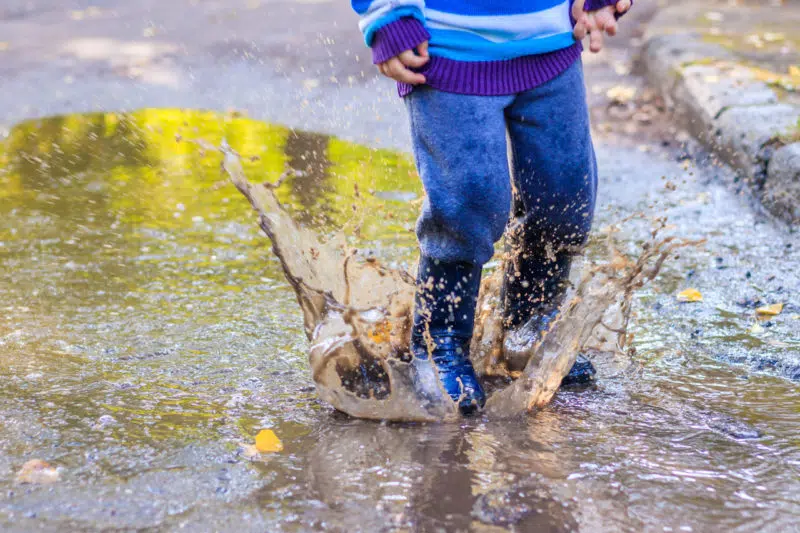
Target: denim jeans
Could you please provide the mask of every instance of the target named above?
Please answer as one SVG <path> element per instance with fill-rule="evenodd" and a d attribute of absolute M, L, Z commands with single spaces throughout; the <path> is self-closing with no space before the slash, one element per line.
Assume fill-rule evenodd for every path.
<path fill-rule="evenodd" d="M 585 242 L 591 227 L 597 188 L 597 167 L 591 137 L 581 61 L 577 62 L 556 78 L 534 89 L 514 95 L 489 97 L 446 93 L 426 87 L 417 87 L 405 100 L 410 119 L 415 160 L 427 195 L 416 227 L 422 254 L 430 258 L 447 262 L 464 262 L 482 266 L 492 257 L 495 243 L 501 238 L 511 213 L 521 222 L 525 243 L 543 251 L 550 245 L 579 245 Z"/>

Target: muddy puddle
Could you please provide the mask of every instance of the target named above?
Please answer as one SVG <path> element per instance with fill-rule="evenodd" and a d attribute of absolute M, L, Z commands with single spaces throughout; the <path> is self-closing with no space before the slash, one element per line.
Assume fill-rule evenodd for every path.
<path fill-rule="evenodd" d="M 647 208 L 669 215 L 679 237 L 710 239 L 703 249 L 684 249 L 649 286 L 634 297 L 633 356 L 596 359 L 601 382 L 591 391 L 562 391 L 536 415 L 501 420 L 488 417 L 445 424 L 379 423 L 349 419 L 318 399 L 309 370 L 304 322 L 293 292 L 245 200 L 220 171 L 222 155 L 208 148 L 225 140 L 241 155 L 245 175 L 271 182 L 287 176 L 274 194 L 296 221 L 329 239 L 343 230 L 349 245 L 391 267 L 409 268 L 415 257 L 413 226 L 421 193 L 409 157 L 229 115 L 175 110 L 146 110 L 134 113 L 65 116 L 20 124 L 0 146 L 0 530 L 94 531 L 103 529 L 301 531 L 463 530 L 626 531 L 789 530 L 800 518 L 800 440 L 797 383 L 790 379 L 800 356 L 795 302 L 797 238 L 761 222 L 734 217 L 733 198 L 705 183 L 699 170 L 622 148 L 600 163 L 616 169 L 628 164 L 634 171 L 605 177 L 599 223 L 604 226 Z M 59 482 L 46 486 L 15 484 L 15 473 L 28 459 L 43 459 L 60 468 Z M 263 428 L 272 428 L 283 442 L 283 451 L 249 459 L 242 448 Z M 633 255 L 649 238 L 650 222 L 632 222 L 619 235 L 622 248 Z M 675 293 L 696 286 L 705 295 L 703 304 L 677 304 Z M 755 306 L 785 302 L 781 316 L 757 321 Z M 606 253 L 599 241 L 589 249 L 590 260 Z"/>

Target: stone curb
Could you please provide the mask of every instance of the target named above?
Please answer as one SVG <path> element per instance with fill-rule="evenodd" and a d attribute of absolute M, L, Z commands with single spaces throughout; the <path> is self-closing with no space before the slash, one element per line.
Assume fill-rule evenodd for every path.
<path fill-rule="evenodd" d="M 704 42 L 693 34 L 655 34 L 647 39 L 641 55 L 641 60 L 649 82 L 673 109 L 679 122 L 723 161 L 739 171 L 745 183 L 771 213 L 791 224 L 800 224 L 800 143 L 794 141 L 800 140 L 800 107 L 780 102 L 775 92 L 765 83 L 757 79 L 751 70 L 737 63 L 734 54 L 719 45 Z"/>

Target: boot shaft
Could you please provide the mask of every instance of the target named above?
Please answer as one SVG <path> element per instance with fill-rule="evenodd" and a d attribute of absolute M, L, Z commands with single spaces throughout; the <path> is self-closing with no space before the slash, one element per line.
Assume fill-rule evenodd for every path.
<path fill-rule="evenodd" d="M 428 333 L 432 338 L 448 336 L 467 340 L 471 338 L 473 331 L 476 307 L 481 277 L 481 267 L 470 263 L 461 262 L 453 263 L 436 260 L 423 255 L 420 258 L 415 299 L 414 324 L 412 334 L 417 337 L 421 337 Z"/>
<path fill-rule="evenodd" d="M 505 265 L 504 280 L 501 298 L 503 302 L 506 327 L 518 327 L 536 315 L 548 315 L 560 307 L 566 291 L 573 254 L 565 250 L 556 252 L 544 253 L 537 250 L 522 249 L 512 251 Z"/>

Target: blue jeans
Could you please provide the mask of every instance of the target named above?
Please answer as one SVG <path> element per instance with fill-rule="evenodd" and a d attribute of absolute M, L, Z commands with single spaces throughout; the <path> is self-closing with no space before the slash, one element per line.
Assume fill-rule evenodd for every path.
<path fill-rule="evenodd" d="M 514 202 L 514 215 L 520 218 L 528 245 L 542 248 L 554 245 L 578 246 L 585 242 L 591 227 L 597 188 L 597 167 L 591 139 L 581 61 L 544 85 L 516 95 L 490 97 L 452 94 L 425 87 L 416 88 L 405 100 L 410 119 L 415 161 L 427 195 L 416 227 L 422 255 L 445 262 L 466 262 L 481 266 L 492 257 L 495 243 L 502 237 Z"/>

